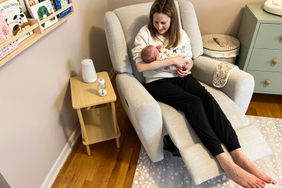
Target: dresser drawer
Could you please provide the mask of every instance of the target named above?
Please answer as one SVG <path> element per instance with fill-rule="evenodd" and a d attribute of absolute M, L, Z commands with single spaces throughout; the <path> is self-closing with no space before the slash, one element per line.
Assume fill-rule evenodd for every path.
<path fill-rule="evenodd" d="M 270 72 L 252 71 L 247 71 L 254 76 L 255 82 L 255 92 L 267 93 L 271 92 L 272 93 L 281 94 L 282 92 L 282 85 L 281 81 L 282 77 L 282 73 L 276 72 Z"/>
<path fill-rule="evenodd" d="M 261 48 L 278 49 L 282 49 L 282 24 L 260 24 L 260 25 L 256 41 L 255 46 L 255 48 Z"/>
<path fill-rule="evenodd" d="M 273 71 L 282 72 L 282 50 L 278 50 L 260 49 L 254 49 L 254 50 L 251 56 L 250 62 L 248 65 L 247 70 L 252 70 L 269 71 Z"/>

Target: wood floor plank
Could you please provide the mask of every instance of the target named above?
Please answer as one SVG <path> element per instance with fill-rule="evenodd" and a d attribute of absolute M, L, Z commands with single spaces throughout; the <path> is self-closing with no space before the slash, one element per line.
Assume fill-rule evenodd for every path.
<path fill-rule="evenodd" d="M 124 183 L 127 175 L 128 167 L 129 169 L 130 160 L 132 156 L 133 150 L 132 148 L 129 148 L 125 151 L 124 149 L 118 160 L 115 173 L 112 173 L 112 175 L 113 177 L 110 179 L 115 181 L 110 181 L 108 187 L 124 187 Z"/>
<path fill-rule="evenodd" d="M 119 99 L 116 105 L 118 123 L 120 128 L 121 134 L 120 142 L 121 144 L 120 149 L 116 148 L 115 140 L 112 140 L 91 145 L 90 147 L 92 155 L 90 156 L 87 155 L 85 147 L 82 143 L 80 138 L 76 144 L 72 152 L 57 177 L 52 187 L 55 188 L 99 188 L 103 187 L 108 188 L 116 187 L 129 188 L 131 187 L 138 158 L 141 144 L 134 130 L 123 109 Z M 282 118 L 282 95 L 254 94 L 246 114 L 249 115 L 261 116 L 278 118 Z"/>
<path fill-rule="evenodd" d="M 128 143 L 130 144 L 127 146 L 133 149 L 133 153 L 129 164 L 129 169 L 128 167 L 126 178 L 124 184 L 124 188 L 128 188 L 131 187 L 136 168 L 140 150 L 141 144 L 134 130 L 132 129 L 130 129 L 129 134 L 134 136 L 129 137 L 129 139 Z"/>
<path fill-rule="evenodd" d="M 282 118 L 282 95 L 278 95 L 262 94 L 254 94 L 246 114 L 249 115 L 263 116 L 266 117 Z"/>

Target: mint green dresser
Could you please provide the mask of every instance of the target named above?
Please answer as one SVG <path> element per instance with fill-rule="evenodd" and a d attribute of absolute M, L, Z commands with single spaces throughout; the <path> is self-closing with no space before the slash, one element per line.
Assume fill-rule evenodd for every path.
<path fill-rule="evenodd" d="M 238 39 L 240 40 L 241 44 L 241 49 L 238 64 L 241 69 L 253 75 L 255 79 L 255 93 L 282 94 L 282 17 L 270 14 L 264 11 L 261 4 L 250 4 L 245 7 L 238 35 Z"/>

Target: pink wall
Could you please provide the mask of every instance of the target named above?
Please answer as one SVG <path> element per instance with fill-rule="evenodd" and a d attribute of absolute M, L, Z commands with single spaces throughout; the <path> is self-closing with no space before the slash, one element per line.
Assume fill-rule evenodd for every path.
<path fill-rule="evenodd" d="M 202 34 L 217 33 L 230 34 L 234 36 L 237 34 L 243 10 L 246 4 L 251 3 L 264 2 L 264 0 L 239 0 L 241 1 L 235 0 L 230 0 L 226 1 L 222 0 L 214 0 L 210 1 L 200 0 L 190 0 L 194 5 L 197 15 L 200 27 Z"/>
<path fill-rule="evenodd" d="M 239 25 L 243 10 L 246 4 L 253 3 L 263 2 L 266 0 L 239 0 L 241 1 L 235 0 L 195 0 L 190 0 L 193 4 L 197 15 L 200 27 L 202 34 L 215 33 L 219 33 L 230 34 L 235 36 L 237 34 Z M 144 2 L 150 2 L 153 0 L 132 0 L 134 1 L 126 0 L 108 0 L 109 4 L 109 9 L 112 10 L 119 7 L 127 5 L 139 3 Z"/>
<path fill-rule="evenodd" d="M 36 188 L 40 187 L 52 167 L 66 144 L 68 138 L 78 125 L 77 116 L 71 105 L 69 82 L 69 78 L 72 74 L 76 74 L 80 73 L 80 64 L 81 59 L 90 57 L 94 60 L 97 71 L 102 70 L 111 70 L 111 66 L 108 58 L 104 32 L 103 27 L 103 18 L 104 14 L 107 9 L 107 2 L 98 0 L 85 0 L 81 1 L 74 1 L 75 13 L 67 22 L 51 32 L 25 51 L 9 62 L 0 68 L 0 171 L 12 188 Z"/>
<path fill-rule="evenodd" d="M 103 17 L 105 12 L 124 5 L 136 3 L 145 1 L 139 0 L 110 0 L 106 1 L 98 0 L 74 0 L 75 8 L 75 14 L 65 24 L 53 31 L 14 59 L 0 68 L 0 166 L 0 171 L 12 188 L 20 188 L 24 187 L 33 188 L 38 188 L 42 184 L 67 142 L 68 138 L 77 127 L 77 119 L 75 111 L 72 110 L 70 97 L 69 80 L 70 75 L 80 73 L 80 67 L 79 62 L 84 58 L 93 58 L 97 71 L 105 70 L 110 72 L 111 66 L 106 44 L 103 26 Z M 236 34 L 241 16 L 242 9 L 247 3 L 254 2 L 261 2 L 261 0 L 253 0 L 241 1 L 235 0 L 227 1 L 223 0 L 215 1 L 191 0 L 194 4 L 199 20 L 199 22 L 202 33 L 223 33 Z"/>

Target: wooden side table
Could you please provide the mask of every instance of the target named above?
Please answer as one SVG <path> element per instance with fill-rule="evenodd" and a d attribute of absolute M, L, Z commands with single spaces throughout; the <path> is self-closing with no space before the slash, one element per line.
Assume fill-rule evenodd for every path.
<path fill-rule="evenodd" d="M 116 139 L 116 144 L 118 149 L 120 146 L 119 141 L 120 133 L 116 117 L 115 102 L 117 98 L 111 83 L 109 76 L 107 72 L 101 72 L 97 73 L 97 77 L 101 77 L 105 79 L 106 85 L 107 95 L 102 97 L 98 95 L 98 85 L 97 81 L 89 84 L 84 82 L 80 76 L 72 77 L 70 79 L 72 102 L 73 108 L 77 110 L 77 112 L 81 128 L 83 143 L 86 147 L 88 155 L 91 155 L 90 149 L 89 145 L 103 141 L 112 139 Z"/>

